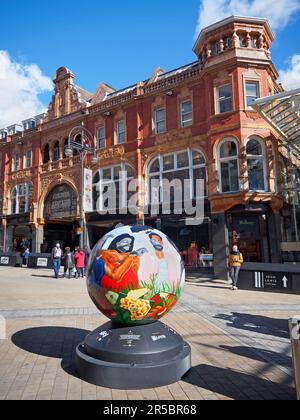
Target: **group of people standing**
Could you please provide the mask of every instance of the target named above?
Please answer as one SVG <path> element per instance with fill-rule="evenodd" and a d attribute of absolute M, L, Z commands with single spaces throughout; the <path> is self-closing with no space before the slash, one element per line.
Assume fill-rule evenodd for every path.
<path fill-rule="evenodd" d="M 58 242 L 52 251 L 52 259 L 54 272 L 54 276 L 57 280 L 62 265 L 64 269 L 64 278 L 68 277 L 69 278 L 75 277 L 76 278 L 85 276 L 86 269 L 91 251 L 86 247 L 82 250 L 79 246 L 75 248 L 74 252 L 72 252 L 70 247 L 66 247 L 63 253 L 61 246 Z"/>

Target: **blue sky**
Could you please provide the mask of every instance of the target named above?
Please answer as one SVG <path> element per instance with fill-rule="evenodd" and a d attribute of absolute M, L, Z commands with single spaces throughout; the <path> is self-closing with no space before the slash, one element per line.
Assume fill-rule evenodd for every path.
<path fill-rule="evenodd" d="M 76 83 L 94 93 L 100 81 L 104 81 L 116 88 L 121 88 L 149 77 L 158 65 L 167 70 L 194 61 L 195 57 L 192 51 L 197 27 L 231 14 L 236 11 L 255 12 L 258 0 L 203 0 L 201 12 L 199 17 L 200 0 L 159 0 L 143 1 L 133 0 L 108 2 L 96 0 L 43 0 L 0 0 L 1 31 L 0 42 L 0 51 L 6 51 L 6 64 L 18 63 L 18 71 L 25 73 L 25 77 L 30 77 L 28 65 L 35 64 L 41 71 L 40 77 L 53 77 L 55 70 L 61 66 L 67 66 L 77 75 Z M 271 18 L 277 30 L 277 40 L 273 46 L 273 60 L 279 69 L 286 70 L 291 65 L 291 58 L 300 55 L 299 41 L 300 37 L 300 25 L 299 0 L 276 0 L 284 8 L 273 11 Z M 38 78 L 34 76 L 34 86 L 37 99 L 46 105 L 51 95 L 48 91 L 40 95 L 41 91 L 49 89 L 49 85 L 43 80 L 40 87 Z M 286 11 L 286 2 L 294 3 L 294 10 Z M 2 84 L 0 79 L 0 93 L 5 90 L 9 80 Z M 281 20 L 286 26 L 283 30 L 278 29 Z M 282 10 L 287 16 L 285 22 Z M 212 10 L 212 3 L 217 6 Z M 241 11 L 241 4 L 245 6 Z"/>

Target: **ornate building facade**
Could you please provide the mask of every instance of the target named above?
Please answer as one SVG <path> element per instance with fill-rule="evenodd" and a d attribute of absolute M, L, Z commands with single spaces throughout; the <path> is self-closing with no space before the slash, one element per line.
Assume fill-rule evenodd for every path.
<path fill-rule="evenodd" d="M 143 200 L 137 216 L 123 215 L 100 215 L 96 210 L 86 214 L 90 247 L 118 222 L 131 223 L 142 222 L 159 228 L 171 237 L 184 255 L 192 242 L 197 242 L 198 248 L 214 255 L 215 274 L 221 277 L 226 274 L 226 257 L 232 244 L 238 242 L 248 262 L 282 262 L 280 244 L 291 240 L 293 234 L 290 220 L 291 212 L 289 197 L 283 188 L 289 184 L 289 158 L 285 147 L 272 127 L 250 106 L 256 99 L 281 92 L 282 88 L 277 82 L 278 74 L 272 62 L 270 51 L 274 36 L 267 20 L 232 17 L 207 28 L 202 31 L 194 47 L 196 62 L 166 73 L 159 67 L 148 80 L 119 91 L 102 82 L 94 95 L 75 85 L 75 76 L 65 67 L 58 69 L 54 77 L 55 92 L 46 114 L 23 122 L 23 126 L 14 126 L 0 132 L 0 164 L 1 245 L 10 250 L 16 248 L 22 236 L 30 239 L 33 252 L 48 252 L 56 241 L 61 241 L 63 245 L 77 245 L 80 213 L 80 156 L 66 157 L 65 151 L 70 131 L 81 124 L 95 136 L 99 165 L 86 164 L 93 169 L 95 185 L 103 179 L 122 184 L 133 177 L 143 181 L 146 186 L 151 178 L 205 178 L 205 218 L 202 226 L 187 226 L 185 215 L 166 215 L 162 213 L 155 217 L 143 213 L 152 199 L 149 191 L 139 191 Z M 93 195 L 95 204 L 98 198 L 96 188 Z"/>

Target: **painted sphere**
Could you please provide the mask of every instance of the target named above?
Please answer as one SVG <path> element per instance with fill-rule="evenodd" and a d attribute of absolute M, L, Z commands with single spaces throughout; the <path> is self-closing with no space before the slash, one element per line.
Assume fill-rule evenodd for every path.
<path fill-rule="evenodd" d="M 116 229 L 104 236 L 93 249 L 89 262 L 87 283 L 89 295 L 98 309 L 110 319 L 127 326 L 148 324 L 159 320 L 173 309 L 179 300 L 185 283 L 185 271 L 183 262 L 177 248 L 166 235 L 155 229 L 143 226 L 125 226 Z"/>

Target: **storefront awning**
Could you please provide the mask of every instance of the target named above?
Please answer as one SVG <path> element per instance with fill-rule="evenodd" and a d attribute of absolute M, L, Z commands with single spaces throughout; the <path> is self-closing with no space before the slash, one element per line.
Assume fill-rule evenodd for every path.
<path fill-rule="evenodd" d="M 263 98 L 256 101 L 252 106 L 265 120 L 269 122 L 271 126 L 275 129 L 284 140 L 287 141 L 300 158 L 300 88 L 294 90 Z"/>

